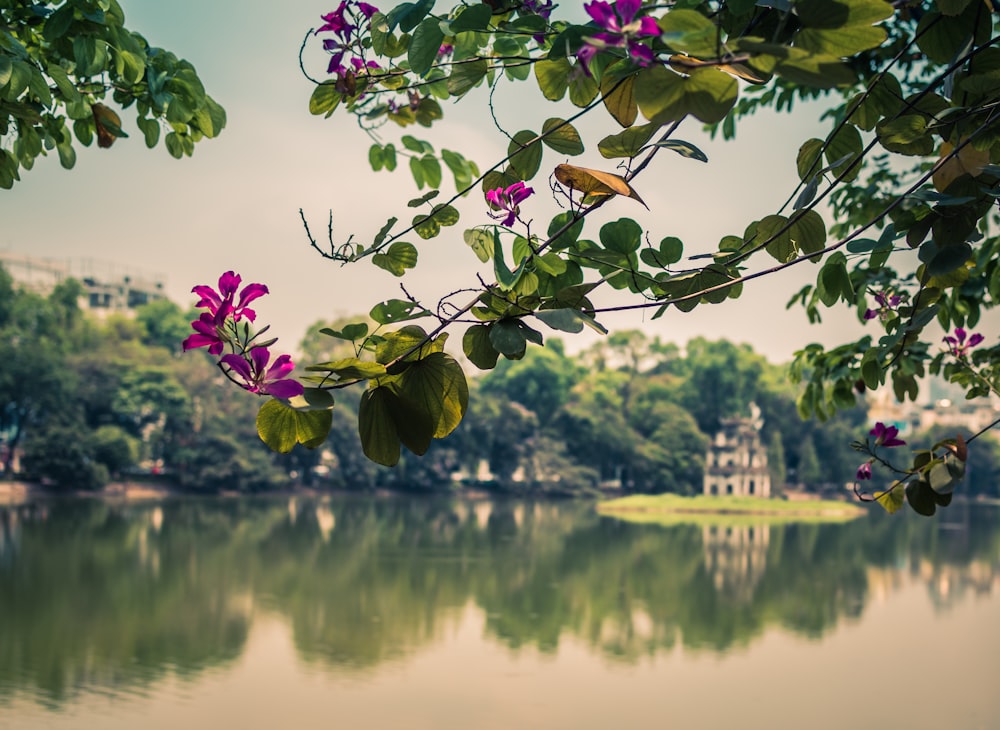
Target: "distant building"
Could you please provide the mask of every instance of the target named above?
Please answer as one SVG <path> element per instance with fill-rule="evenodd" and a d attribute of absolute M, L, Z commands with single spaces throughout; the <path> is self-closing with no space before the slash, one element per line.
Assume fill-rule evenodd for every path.
<path fill-rule="evenodd" d="M 47 295 L 62 281 L 72 278 L 80 282 L 85 290 L 79 301 L 80 308 L 101 316 L 112 313 L 133 314 L 136 308 L 153 301 L 165 298 L 163 277 L 153 274 L 104 262 L 89 260 L 58 260 L 0 251 L 0 263 L 18 285 L 42 295 Z"/>
<path fill-rule="evenodd" d="M 761 443 L 760 430 L 763 424 L 759 408 L 751 403 L 751 418 L 721 419 L 721 427 L 707 448 L 703 493 L 709 495 L 753 496 L 767 498 L 771 496 L 771 483 L 766 450 Z"/>
<path fill-rule="evenodd" d="M 910 436 L 933 429 L 954 429 L 966 431 L 965 436 L 979 431 L 1000 418 L 1000 400 L 995 396 L 965 400 L 961 396 L 963 391 L 957 390 L 958 398 L 940 397 L 927 404 L 897 401 L 890 388 L 882 388 L 869 398 L 868 420 L 872 425 L 877 422 L 895 426 L 903 436 Z M 928 390 L 947 390 L 933 379 L 929 383 Z"/>

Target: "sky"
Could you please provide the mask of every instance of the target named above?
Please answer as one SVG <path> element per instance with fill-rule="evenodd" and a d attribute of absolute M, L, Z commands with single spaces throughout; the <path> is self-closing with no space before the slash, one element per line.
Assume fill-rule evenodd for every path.
<path fill-rule="evenodd" d="M 227 269 L 270 287 L 270 296 L 257 302 L 258 323 L 269 323 L 283 350 L 294 352 L 312 322 L 364 313 L 380 301 L 401 296 L 398 279 L 365 261 L 346 267 L 322 259 L 308 244 L 298 213 L 301 208 L 322 243 L 332 210 L 335 239 L 370 240 L 390 215 L 405 220 L 414 213 L 405 203 L 420 194 L 403 165 L 396 173 L 372 172 L 366 157 L 371 141 L 350 115 L 336 113 L 330 120 L 309 115 L 308 102 L 313 86 L 300 72 L 298 54 L 305 35 L 336 2 L 301 0 L 278 4 L 261 0 L 120 0 L 129 27 L 194 64 L 209 93 L 227 109 L 228 125 L 219 138 L 198 143 L 192 158 L 172 159 L 162 145 L 147 150 L 130 109 L 122 114 L 124 129 L 132 134 L 109 149 L 79 148 L 76 168 L 66 172 L 53 154 L 39 160 L 10 191 L 0 191 L 0 252 L 107 262 L 164 277 L 169 298 L 185 306 L 193 303 L 192 286 L 215 283 Z M 587 235 L 596 239 L 599 224 L 625 216 L 636 219 L 654 243 L 671 234 L 685 241 L 687 255 L 713 251 L 722 235 L 741 234 L 748 223 L 776 211 L 794 188 L 796 148 L 809 136 L 826 136 L 832 122 L 818 120 L 821 109 L 812 105 L 792 115 L 761 114 L 746 121 L 734 142 L 710 141 L 695 121 L 684 124 L 678 136 L 697 145 L 710 157 L 707 164 L 665 152 L 634 183 L 650 210 L 629 199 L 612 200 L 588 226 Z M 672 309 L 654 322 L 649 309 L 598 317 L 610 330 L 635 329 L 680 344 L 696 336 L 745 342 L 778 363 L 809 342 L 836 344 L 860 336 L 862 326 L 852 311 L 830 310 L 821 326 L 810 326 L 801 309 L 785 310 L 790 294 L 815 278 L 816 266 L 806 263 L 747 284 L 741 299 L 701 306 L 688 315 Z M 461 202 L 462 221 L 434 240 L 407 239 L 419 246 L 420 264 L 405 280 L 408 290 L 431 307 L 447 292 L 477 285 L 477 274 L 491 275 L 462 240 L 462 230 L 487 221 L 483 198 L 474 194 Z M 506 153 L 506 138 L 492 126 L 484 88 L 457 105 L 445 101 L 445 121 L 430 129 L 389 125 L 379 130 L 384 143 L 409 133 L 466 155 L 485 169 Z M 529 83 L 501 86 L 495 96 L 498 122 L 510 132 L 540 128 L 546 118 L 574 114 L 572 105 L 545 103 Z M 612 171 L 616 162 L 602 159 L 595 141 L 621 128 L 602 111 L 579 128 L 590 144 L 585 154 L 571 159 L 546 151 L 542 171 L 563 162 Z M 521 207 L 540 229 L 559 210 L 541 177 L 534 183 L 538 193 Z M 592 343 L 596 335 L 545 334 L 565 338 L 570 353 Z M 313 39 L 308 60 L 315 75 L 323 76 L 324 57 Z M 605 305 L 635 303 L 618 295 L 596 300 Z M 447 177 L 441 194 L 453 192 Z"/>

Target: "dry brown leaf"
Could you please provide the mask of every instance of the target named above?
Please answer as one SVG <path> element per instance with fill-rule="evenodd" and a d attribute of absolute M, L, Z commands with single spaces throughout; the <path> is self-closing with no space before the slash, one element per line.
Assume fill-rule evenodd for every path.
<path fill-rule="evenodd" d="M 746 65 L 738 62 L 721 64 L 716 61 L 704 61 L 690 56 L 675 54 L 669 58 L 668 63 L 672 66 L 678 66 L 682 68 L 699 68 L 708 66 L 717 68 L 733 76 L 755 84 L 763 84 L 767 80 L 758 76 Z"/>
<path fill-rule="evenodd" d="M 937 191 L 944 192 L 950 184 L 963 175 L 967 174 L 973 177 L 977 177 L 989 163 L 989 152 L 975 149 L 971 144 L 966 144 L 954 157 L 949 157 L 955 147 L 948 142 L 942 142 L 940 152 L 941 160 L 934 171 L 932 179 Z"/>
<path fill-rule="evenodd" d="M 587 195 L 601 196 L 610 195 L 620 195 L 635 199 L 643 205 L 648 208 L 642 199 L 623 177 L 613 173 L 590 169 L 567 164 L 560 164 L 555 168 L 554 175 L 560 183 L 574 190 L 579 191 Z"/>
<path fill-rule="evenodd" d="M 94 117 L 98 144 L 99 148 L 109 148 L 114 142 L 117 137 L 121 135 L 121 122 L 120 118 L 114 111 L 102 104 L 97 103 L 92 105 L 92 112 Z"/>

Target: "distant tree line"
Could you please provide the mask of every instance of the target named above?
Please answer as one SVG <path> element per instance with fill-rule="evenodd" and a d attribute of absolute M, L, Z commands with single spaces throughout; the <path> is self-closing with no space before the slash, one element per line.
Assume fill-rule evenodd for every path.
<path fill-rule="evenodd" d="M 810 490 L 840 490 L 853 479 L 857 458 L 849 444 L 865 432 L 866 416 L 862 407 L 839 413 L 826 423 L 800 421 L 784 366 L 773 365 L 746 345 L 696 338 L 681 348 L 634 330 L 614 333 L 575 357 L 567 354 L 558 339 L 528 351 L 522 360 L 506 360 L 471 384 L 476 391 L 467 418 L 450 437 L 433 443 L 425 457 L 405 456 L 395 469 L 378 466 L 363 456 L 357 432 L 357 392 L 338 391 L 331 432 L 324 446 L 312 451 L 297 447 L 290 455 L 273 455 L 260 441 L 254 429 L 255 397 L 234 392 L 210 359 L 197 352 L 181 356 L 179 343 L 189 334 L 192 315 L 165 299 L 140 307 L 134 316 L 91 317 L 77 306 L 81 285 L 69 279 L 44 296 L 19 287 L 0 269 L 0 470 L 12 476 L 15 452 L 20 454 L 21 477 L 45 481 L 56 488 L 95 489 L 113 480 L 145 475 L 186 490 L 256 492 L 288 487 L 290 480 L 318 488 L 431 490 L 452 488 L 456 474 L 467 484 L 523 493 L 587 493 L 608 482 L 634 492 L 700 493 L 707 444 L 723 418 L 748 415 L 749 402 L 761 407 L 773 484 L 803 485 Z M 979 449 L 966 486 L 970 493 L 998 494 L 1000 447 L 993 441 L 989 449 Z M 349 345 L 318 334 L 307 337 L 300 349 L 312 361 L 348 356 Z"/>

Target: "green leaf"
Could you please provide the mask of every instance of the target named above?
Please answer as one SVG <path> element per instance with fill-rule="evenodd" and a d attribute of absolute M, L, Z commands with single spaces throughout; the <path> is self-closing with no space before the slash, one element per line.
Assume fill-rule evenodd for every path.
<path fill-rule="evenodd" d="M 917 46 L 931 61 L 945 66 L 951 63 L 966 46 L 970 40 L 978 44 L 983 44 L 990 35 L 992 24 L 991 13 L 982 9 L 980 3 L 970 3 L 960 15 L 944 15 L 936 10 L 931 10 L 923 14 L 917 27 L 915 35 Z"/>
<path fill-rule="evenodd" d="M 606 158 L 628 158 L 635 157 L 645 146 L 660 127 L 660 125 L 652 123 L 628 128 L 619 133 L 607 136 L 599 142 L 598 148 L 602 156 Z"/>
<path fill-rule="evenodd" d="M 432 315 L 430 312 L 414 302 L 396 299 L 390 299 L 376 305 L 369 313 L 369 317 L 378 324 L 387 325 Z"/>
<path fill-rule="evenodd" d="M 332 411 L 328 409 L 301 411 L 289 406 L 277 399 L 271 399 L 260 408 L 256 421 L 258 435 L 265 444 L 278 453 L 289 453 L 297 442 L 312 450 L 324 442 L 332 424 Z"/>
<path fill-rule="evenodd" d="M 492 232 L 480 229 L 469 229 L 463 232 L 463 238 L 465 242 L 474 252 L 481 262 L 485 263 L 493 256 L 494 236 Z"/>
<path fill-rule="evenodd" d="M 549 118 L 544 123 L 542 129 L 543 136 L 541 141 L 556 152 L 572 156 L 582 154 L 584 150 L 582 139 L 575 127 L 564 120 L 559 118 Z"/>
<path fill-rule="evenodd" d="M 432 209 L 431 215 L 438 224 L 443 227 L 451 226 L 457 224 L 460 218 L 459 211 L 451 205 L 439 204 Z"/>
<path fill-rule="evenodd" d="M 606 249 L 624 254 L 630 254 L 638 250 L 642 240 L 642 227 L 632 219 L 621 219 L 605 224 L 600 230 L 600 240 Z"/>
<path fill-rule="evenodd" d="M 490 336 L 490 326 L 480 324 L 471 326 L 463 336 L 463 351 L 467 358 L 478 368 L 482 370 L 489 370 L 495 367 L 500 353 L 495 348 L 492 344 Z"/>
<path fill-rule="evenodd" d="M 492 9 L 488 4 L 480 3 L 481 4 L 472 5 L 465 7 L 459 14 L 455 20 L 451 21 L 450 26 L 450 34 L 455 34 L 466 31 L 484 31 L 488 29 L 490 21 L 492 17 Z"/>
<path fill-rule="evenodd" d="M 919 253 L 920 260 L 927 264 L 927 274 L 934 277 L 944 276 L 964 266 L 972 254 L 972 247 L 965 241 L 941 247 L 932 239 L 921 245 Z"/>
<path fill-rule="evenodd" d="M 460 97 L 476 86 L 480 84 L 486 76 L 488 69 L 488 62 L 484 59 L 478 59 L 474 61 L 461 63 L 454 66 L 452 72 L 447 81 L 447 90 L 451 96 Z"/>
<path fill-rule="evenodd" d="M 646 249 L 641 253 L 646 254 L 651 254 L 652 262 L 644 255 L 643 259 L 647 264 L 661 268 L 665 268 L 670 265 L 678 262 L 682 258 L 683 252 L 683 243 L 678 237 L 666 237 L 661 240 L 658 252 L 651 249 Z"/>
<path fill-rule="evenodd" d="M 738 94 L 738 86 L 735 79 L 722 71 L 711 67 L 692 69 L 690 75 L 682 76 L 662 66 L 643 69 L 637 76 L 634 89 L 635 97 L 640 110 L 649 121 L 660 124 L 678 120 L 687 114 L 691 114 L 701 121 L 709 124 L 722 121 L 734 104 Z"/>
<path fill-rule="evenodd" d="M 631 75 L 620 82 L 615 76 L 606 73 L 601 82 L 601 91 L 605 107 L 611 116 L 623 127 L 632 127 L 638 115 L 638 107 L 633 96 L 635 77 Z"/>
<path fill-rule="evenodd" d="M 787 228 L 787 218 L 779 215 L 770 215 L 747 228 L 744 240 L 751 243 L 754 248 L 758 247 L 766 242 L 766 250 L 774 258 L 781 263 L 786 263 L 796 257 L 796 251 Z"/>
<path fill-rule="evenodd" d="M 494 271 L 498 284 L 505 290 L 510 290 L 515 286 L 523 273 L 528 259 L 524 258 L 514 272 L 509 269 L 504 259 L 503 247 L 499 235 L 499 230 L 494 227 L 494 242 L 493 249 Z"/>
<path fill-rule="evenodd" d="M 534 312 L 534 316 L 543 322 L 552 329 L 572 333 L 577 333 L 583 330 L 584 325 L 577 310 L 565 308 L 566 309 L 540 310 Z"/>
<path fill-rule="evenodd" d="M 382 244 L 388 235 L 393 226 L 398 222 L 397 218 L 391 216 L 376 235 L 373 241 L 373 246 L 378 246 Z"/>
<path fill-rule="evenodd" d="M 445 36 L 437 19 L 433 18 L 425 18 L 416 28 L 411 39 L 407 57 L 412 71 L 420 77 L 425 77 L 433 65 Z"/>
<path fill-rule="evenodd" d="M 418 2 L 407 2 L 394 7 L 386 16 L 386 21 L 390 32 L 397 27 L 404 33 L 409 33 L 421 22 L 434 6 L 434 0 L 418 0 Z"/>
<path fill-rule="evenodd" d="M 397 400 L 387 386 L 368 390 L 362 394 L 358 409 L 359 434 L 364 454 L 371 460 L 385 466 L 393 466 L 398 462 L 400 454 L 400 441 L 392 414 L 392 408 Z"/>
<path fill-rule="evenodd" d="M 325 114 L 327 118 L 330 116 L 342 100 L 343 96 L 336 88 L 333 83 L 324 83 L 319 85 L 314 89 L 309 102 L 309 109 L 311 114 L 316 115 Z"/>
<path fill-rule="evenodd" d="M 799 251 L 805 254 L 817 253 L 822 250 L 826 242 L 827 235 L 824 220 L 815 210 L 806 210 L 794 215 L 791 220 L 791 226 L 788 231 L 789 236 Z M 819 263 L 819 257 L 813 259 L 813 261 Z"/>
<path fill-rule="evenodd" d="M 428 154 L 420 158 L 418 162 L 422 172 L 422 177 L 428 186 L 435 189 L 440 188 L 442 180 L 442 172 L 440 164 L 435 156 Z M 411 163 L 416 159 L 417 158 L 411 158 Z"/>
<path fill-rule="evenodd" d="M 427 415 L 433 426 L 433 438 L 442 438 L 451 433 L 460 423 L 467 409 L 469 396 L 468 384 L 461 367 L 454 358 L 443 352 L 435 352 L 413 363 L 401 376 L 398 385 L 398 394 L 414 408 Z"/>
<path fill-rule="evenodd" d="M 432 352 L 443 350 L 445 338 L 434 341 L 429 341 L 426 332 L 417 325 L 407 325 L 393 332 L 386 333 L 376 347 L 376 361 L 383 364 L 389 364 L 405 356 L 405 362 L 409 363 Z M 392 374 L 392 368 L 387 371 Z"/>
<path fill-rule="evenodd" d="M 906 486 L 901 482 L 896 482 L 891 488 L 887 490 L 874 495 L 875 501 L 883 507 L 888 513 L 892 514 L 898 511 L 902 506 L 906 497 Z"/>
<path fill-rule="evenodd" d="M 888 34 L 884 29 L 872 26 L 853 26 L 834 30 L 805 28 L 796 35 L 796 42 L 797 46 L 813 53 L 841 57 L 852 56 L 866 50 L 879 47 L 886 39 Z M 834 0 L 828 0 L 829 4 L 835 4 Z"/>
<path fill-rule="evenodd" d="M 344 326 L 342 330 L 338 331 L 331 328 L 323 328 L 318 331 L 324 335 L 353 342 L 366 337 L 370 328 L 367 323 L 362 322 L 360 323 L 352 323 Z"/>
<path fill-rule="evenodd" d="M 423 195 L 408 201 L 407 206 L 413 208 L 417 208 L 433 199 L 439 195 L 440 191 L 435 189 L 428 192 Z"/>
<path fill-rule="evenodd" d="M 740 39 L 736 44 L 739 50 L 753 53 L 766 54 L 774 57 L 773 72 L 794 83 L 817 88 L 829 88 L 854 84 L 857 74 L 836 56 L 826 54 L 812 53 L 804 49 L 746 39 Z"/>
<path fill-rule="evenodd" d="M 920 480 L 916 480 L 906 485 L 905 492 L 905 496 L 911 507 L 919 514 L 926 516 L 932 516 L 936 511 L 936 501 L 934 497 L 934 491 L 927 482 Z"/>
<path fill-rule="evenodd" d="M 489 326 L 490 330 L 489 335 L 491 344 L 496 351 L 509 357 L 516 358 L 522 357 L 526 349 L 527 341 L 525 332 L 522 328 L 519 319 L 503 318 Z"/>
<path fill-rule="evenodd" d="M 798 173 L 800 180 L 804 182 L 816 178 L 821 172 L 820 165 L 821 155 L 824 144 L 823 140 L 812 138 L 803 143 L 797 154 L 796 164 Z"/>
<path fill-rule="evenodd" d="M 658 147 L 672 150 L 684 157 L 698 160 L 704 162 L 708 162 L 708 157 L 697 147 L 691 143 L 679 140 L 666 140 L 664 141 L 655 143 L 652 147 Z"/>
<path fill-rule="evenodd" d="M 901 154 L 925 156 L 931 154 L 934 149 L 934 142 L 933 135 L 928 131 L 926 118 L 919 114 L 910 114 L 893 119 L 887 119 L 876 124 L 876 131 L 879 141 L 887 150 Z"/>
<path fill-rule="evenodd" d="M 537 134 L 528 130 L 523 130 L 514 135 L 508 147 L 509 163 L 513 172 L 523 180 L 530 180 L 539 170 L 542 157 L 542 147 L 538 142 Z"/>
<path fill-rule="evenodd" d="M 413 218 L 412 225 L 415 232 L 422 238 L 426 240 L 436 237 L 440 232 L 440 225 L 435 218 L 429 215 L 418 215 Z"/>
<path fill-rule="evenodd" d="M 599 87 L 593 77 L 582 74 L 577 74 L 570 77 L 569 90 L 569 98 L 571 103 L 578 107 L 585 107 L 595 100 L 599 92 Z"/>
<path fill-rule="evenodd" d="M 534 65 L 534 70 L 537 83 L 545 98 L 550 101 L 559 101 L 564 97 L 569 87 L 569 80 L 572 69 L 571 63 L 565 58 L 538 61 Z"/>
<path fill-rule="evenodd" d="M 861 168 L 861 164 L 854 164 L 863 154 L 863 142 L 859 131 L 851 125 L 842 125 L 833 135 L 826 148 L 825 154 L 833 174 L 837 176 L 844 174 L 843 181 L 848 182 L 855 180 L 859 175 Z M 851 172 L 846 172 L 849 167 Z"/>
<path fill-rule="evenodd" d="M 328 410 L 334 407 L 334 397 L 329 391 L 321 388 L 305 388 L 303 394 L 283 401 L 296 410 L 301 411 L 307 411 Z"/>
<path fill-rule="evenodd" d="M 714 58 L 719 55 L 718 42 L 718 29 L 711 20 L 695 10 L 679 8 L 666 13 L 658 22 L 663 35 L 662 39 L 671 49 L 700 58 Z"/>
<path fill-rule="evenodd" d="M 375 265 L 397 276 L 403 276 L 406 270 L 416 267 L 418 256 L 416 247 L 407 242 L 397 241 L 390 245 L 386 252 L 375 254 L 372 260 Z"/>

